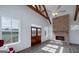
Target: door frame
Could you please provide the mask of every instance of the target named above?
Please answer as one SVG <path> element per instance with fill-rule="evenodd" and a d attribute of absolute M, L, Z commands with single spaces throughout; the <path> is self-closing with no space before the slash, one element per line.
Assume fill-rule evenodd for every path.
<path fill-rule="evenodd" d="M 41 34 L 40 37 L 42 36 L 42 32 L 41 27 L 39 27 L 31 26 L 31 47 L 32 45 L 32 28 L 36 28 L 36 36 L 37 34 L 37 29 L 40 29 L 41 30 Z M 41 38 L 40 39 L 41 42 Z"/>

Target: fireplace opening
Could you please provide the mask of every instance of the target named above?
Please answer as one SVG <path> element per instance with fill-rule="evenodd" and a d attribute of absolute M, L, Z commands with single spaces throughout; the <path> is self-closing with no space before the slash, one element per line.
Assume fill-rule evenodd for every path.
<path fill-rule="evenodd" d="M 64 36 L 56 36 L 56 40 L 59 40 L 64 41 L 64 39 L 65 41 Z"/>

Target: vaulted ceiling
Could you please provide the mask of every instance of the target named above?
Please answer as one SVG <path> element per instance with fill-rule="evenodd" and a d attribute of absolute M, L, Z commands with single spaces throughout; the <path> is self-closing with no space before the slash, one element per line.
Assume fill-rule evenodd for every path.
<path fill-rule="evenodd" d="M 67 14 L 72 15 L 72 12 L 74 16 L 75 11 L 76 7 L 75 9 L 75 5 L 60 5 L 60 8 L 59 5 L 46 5 L 46 7 L 47 11 L 50 16 L 50 17 L 54 18 L 59 16 L 66 15 Z M 65 12 L 59 12 L 58 15 L 54 16 L 52 14 L 55 10 L 59 11 L 63 11 Z M 57 10 L 57 9 L 58 9 L 59 10 Z M 64 11 L 64 10 L 65 10 L 66 11 Z"/>
<path fill-rule="evenodd" d="M 44 5 L 37 5 L 37 6 L 35 6 L 36 9 L 32 8 L 35 11 L 37 10 L 37 13 L 38 13 L 47 19 L 48 19 L 49 23 L 51 23 L 51 21 L 53 18 L 59 17 L 59 16 L 67 15 L 68 14 L 72 20 L 76 19 L 77 16 L 77 13 L 79 11 L 75 12 L 76 11 L 76 5 L 46 5 L 44 6 Z M 55 16 L 52 15 L 52 13 L 56 11 L 58 14 Z M 40 6 L 42 6 L 41 8 Z M 43 7 L 43 9 L 41 9 Z M 39 6 L 39 9 L 38 9 Z M 31 6 L 30 6 L 31 7 Z M 33 7 L 34 7 L 34 6 Z M 45 12 L 45 13 L 44 13 Z"/>
<path fill-rule="evenodd" d="M 45 5 L 27 5 L 27 6 L 42 16 L 48 20 L 51 25 L 51 22 L 48 14 L 46 9 Z"/>

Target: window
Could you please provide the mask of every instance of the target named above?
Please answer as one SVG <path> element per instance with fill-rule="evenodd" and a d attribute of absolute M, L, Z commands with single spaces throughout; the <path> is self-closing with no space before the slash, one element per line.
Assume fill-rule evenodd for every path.
<path fill-rule="evenodd" d="M 41 30 L 42 29 L 38 28 L 38 36 L 42 35 L 41 34 Z"/>
<path fill-rule="evenodd" d="M 2 38 L 5 42 L 5 44 L 7 44 L 14 43 L 19 41 L 19 37 L 20 27 L 20 21 L 16 19 L 14 19 L 10 17 L 2 17 L 1 20 L 1 24 L 2 34 Z"/>
<path fill-rule="evenodd" d="M 32 36 L 36 36 L 36 28 L 32 28 Z"/>

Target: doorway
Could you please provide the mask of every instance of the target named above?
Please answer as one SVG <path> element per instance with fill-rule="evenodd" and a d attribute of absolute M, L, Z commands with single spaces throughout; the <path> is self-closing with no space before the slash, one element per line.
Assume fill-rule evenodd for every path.
<path fill-rule="evenodd" d="M 41 28 L 39 27 L 33 27 L 32 25 L 31 30 L 31 46 L 33 46 L 41 43 Z"/>

